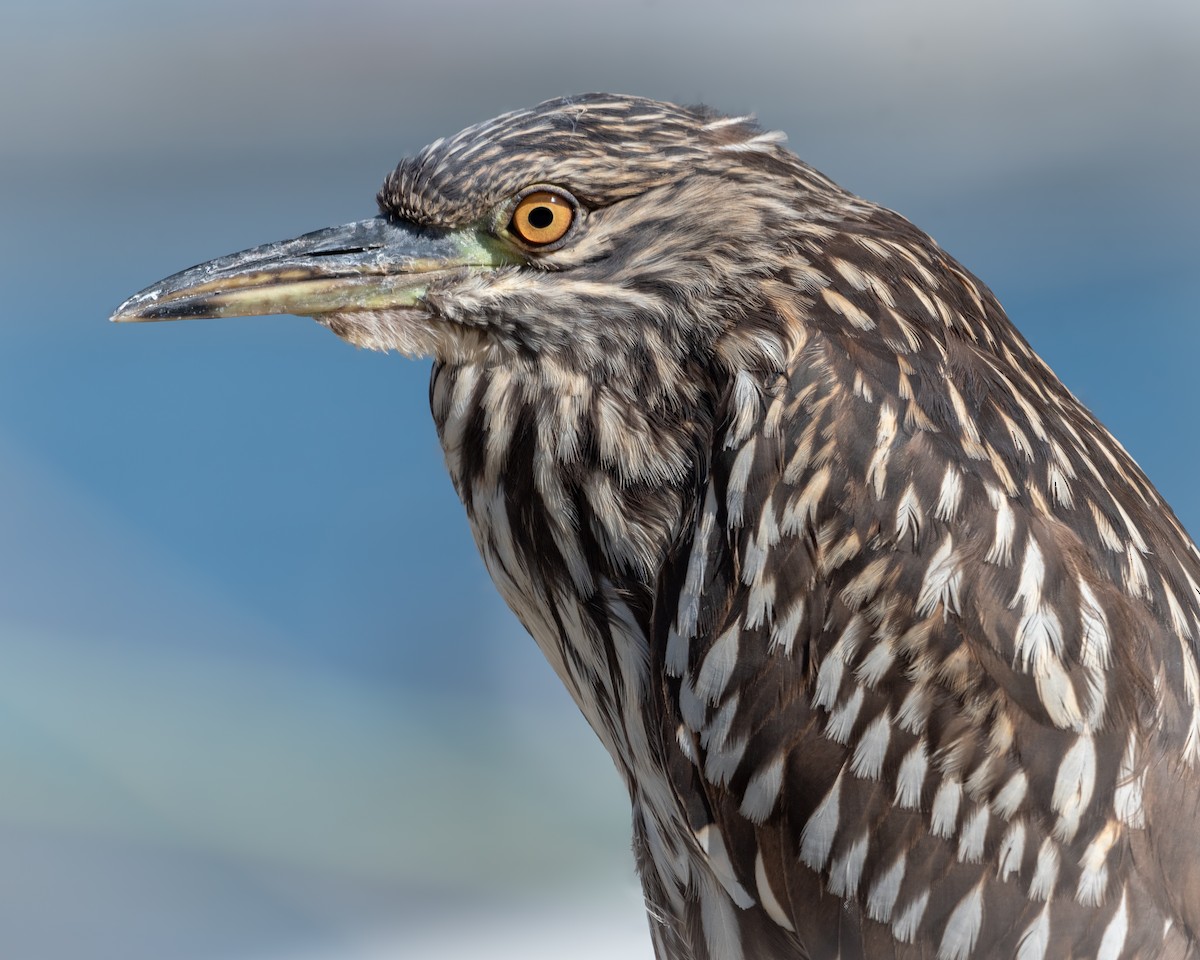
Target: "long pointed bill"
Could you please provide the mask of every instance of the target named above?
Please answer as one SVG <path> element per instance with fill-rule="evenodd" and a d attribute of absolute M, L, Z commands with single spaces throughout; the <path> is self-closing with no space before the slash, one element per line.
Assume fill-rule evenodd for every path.
<path fill-rule="evenodd" d="M 277 314 L 308 316 L 355 310 L 383 310 L 417 306 L 429 283 L 438 275 L 468 267 L 494 267 L 505 261 L 502 250 L 487 244 L 476 231 L 433 230 L 376 217 L 245 250 L 184 270 L 130 297 L 112 314 L 112 321 L 149 321 Z"/>

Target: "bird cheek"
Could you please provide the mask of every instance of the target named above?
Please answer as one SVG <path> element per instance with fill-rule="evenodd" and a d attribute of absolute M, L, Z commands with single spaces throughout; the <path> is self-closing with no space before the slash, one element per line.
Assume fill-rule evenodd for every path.
<path fill-rule="evenodd" d="M 442 358 L 449 336 L 446 327 L 440 324 L 425 310 L 412 309 L 370 311 L 348 311 L 321 315 L 316 321 L 329 329 L 340 338 L 358 347 L 383 352 L 397 352 L 413 359 L 428 357 Z"/>

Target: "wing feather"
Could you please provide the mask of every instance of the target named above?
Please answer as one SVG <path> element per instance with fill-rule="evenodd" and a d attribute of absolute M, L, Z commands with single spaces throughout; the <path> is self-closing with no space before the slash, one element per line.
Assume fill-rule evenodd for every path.
<path fill-rule="evenodd" d="M 688 744 L 675 778 L 681 796 L 700 789 L 705 800 L 691 815 L 718 828 L 728 870 L 815 957 L 853 945 L 843 956 L 902 956 L 915 939 L 939 945 L 938 957 L 966 957 L 982 942 L 994 956 L 1082 956 L 1099 949 L 1098 934 L 1134 898 L 1147 910 L 1127 920 L 1126 943 L 1159 943 L 1165 919 L 1196 920 L 1194 903 L 1172 919 L 1148 906 L 1172 896 L 1146 857 L 1175 865 L 1182 880 L 1197 872 L 1147 847 L 1151 801 L 1133 795 L 1188 768 L 1196 696 L 1187 685 L 1199 630 L 1195 550 L 1137 467 L 1016 336 L 988 344 L 951 329 L 925 367 L 904 355 L 923 334 L 901 319 L 904 311 L 1000 311 L 988 293 L 930 257 L 920 268 L 943 276 L 940 298 L 960 291 L 952 307 L 899 276 L 889 335 L 864 339 L 845 323 L 845 302 L 815 299 L 787 370 L 738 380 L 714 443 L 703 508 L 662 584 L 655 630 L 672 634 L 672 656 L 662 671 L 664 728 Z M 866 312 L 881 306 L 847 287 L 840 294 Z M 1171 557 L 1148 556 L 1146 540 L 1174 547 Z"/>

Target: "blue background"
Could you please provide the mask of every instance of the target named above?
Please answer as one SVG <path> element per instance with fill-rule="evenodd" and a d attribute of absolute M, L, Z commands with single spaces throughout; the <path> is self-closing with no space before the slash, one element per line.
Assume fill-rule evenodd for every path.
<path fill-rule="evenodd" d="M 1200 6 L 1192 2 L 764 2 L 373 2 L 8 2 L 0 21 L 0 956 L 54 959 L 650 956 L 628 849 L 626 803 L 610 765 L 531 643 L 491 590 L 443 467 L 426 407 L 428 364 L 356 351 L 295 317 L 115 328 L 105 318 L 123 297 L 180 268 L 236 249 L 373 214 L 373 192 L 399 157 L 477 120 L 558 94 L 610 89 L 758 114 L 765 127 L 787 130 L 793 150 L 850 189 L 902 211 L 990 284 L 1025 335 L 1139 460 L 1191 530 L 1200 530 L 1196 422 L 1200 223 Z"/>

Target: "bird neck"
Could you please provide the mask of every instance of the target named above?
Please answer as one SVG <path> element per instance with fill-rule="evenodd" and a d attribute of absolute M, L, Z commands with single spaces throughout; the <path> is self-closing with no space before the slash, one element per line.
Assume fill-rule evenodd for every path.
<path fill-rule="evenodd" d="M 436 365 L 431 382 L 431 405 L 451 476 L 473 523 L 480 523 L 486 511 L 502 503 L 512 524 L 513 545 L 533 571 L 549 579 L 570 570 L 568 587 L 586 599 L 596 592 L 598 575 L 626 588 L 653 588 L 662 560 L 680 529 L 685 494 L 694 491 L 705 471 L 713 418 L 710 405 L 696 404 L 697 383 L 689 378 L 687 399 L 660 391 L 649 399 L 618 384 L 600 382 L 543 360 L 494 365 L 470 363 Z M 692 412 L 681 417 L 684 402 Z"/>
<path fill-rule="evenodd" d="M 645 776 L 633 768 L 639 750 L 629 726 L 647 692 L 651 608 L 661 567 L 687 521 L 684 510 L 695 505 L 706 466 L 700 451 L 710 450 L 711 415 L 668 416 L 667 399 L 639 405 L 613 387 L 534 362 L 496 366 L 473 363 L 435 365 L 431 386 L 431 405 L 451 477 L 464 504 L 480 553 L 506 602 L 530 632 L 631 785 Z"/>

